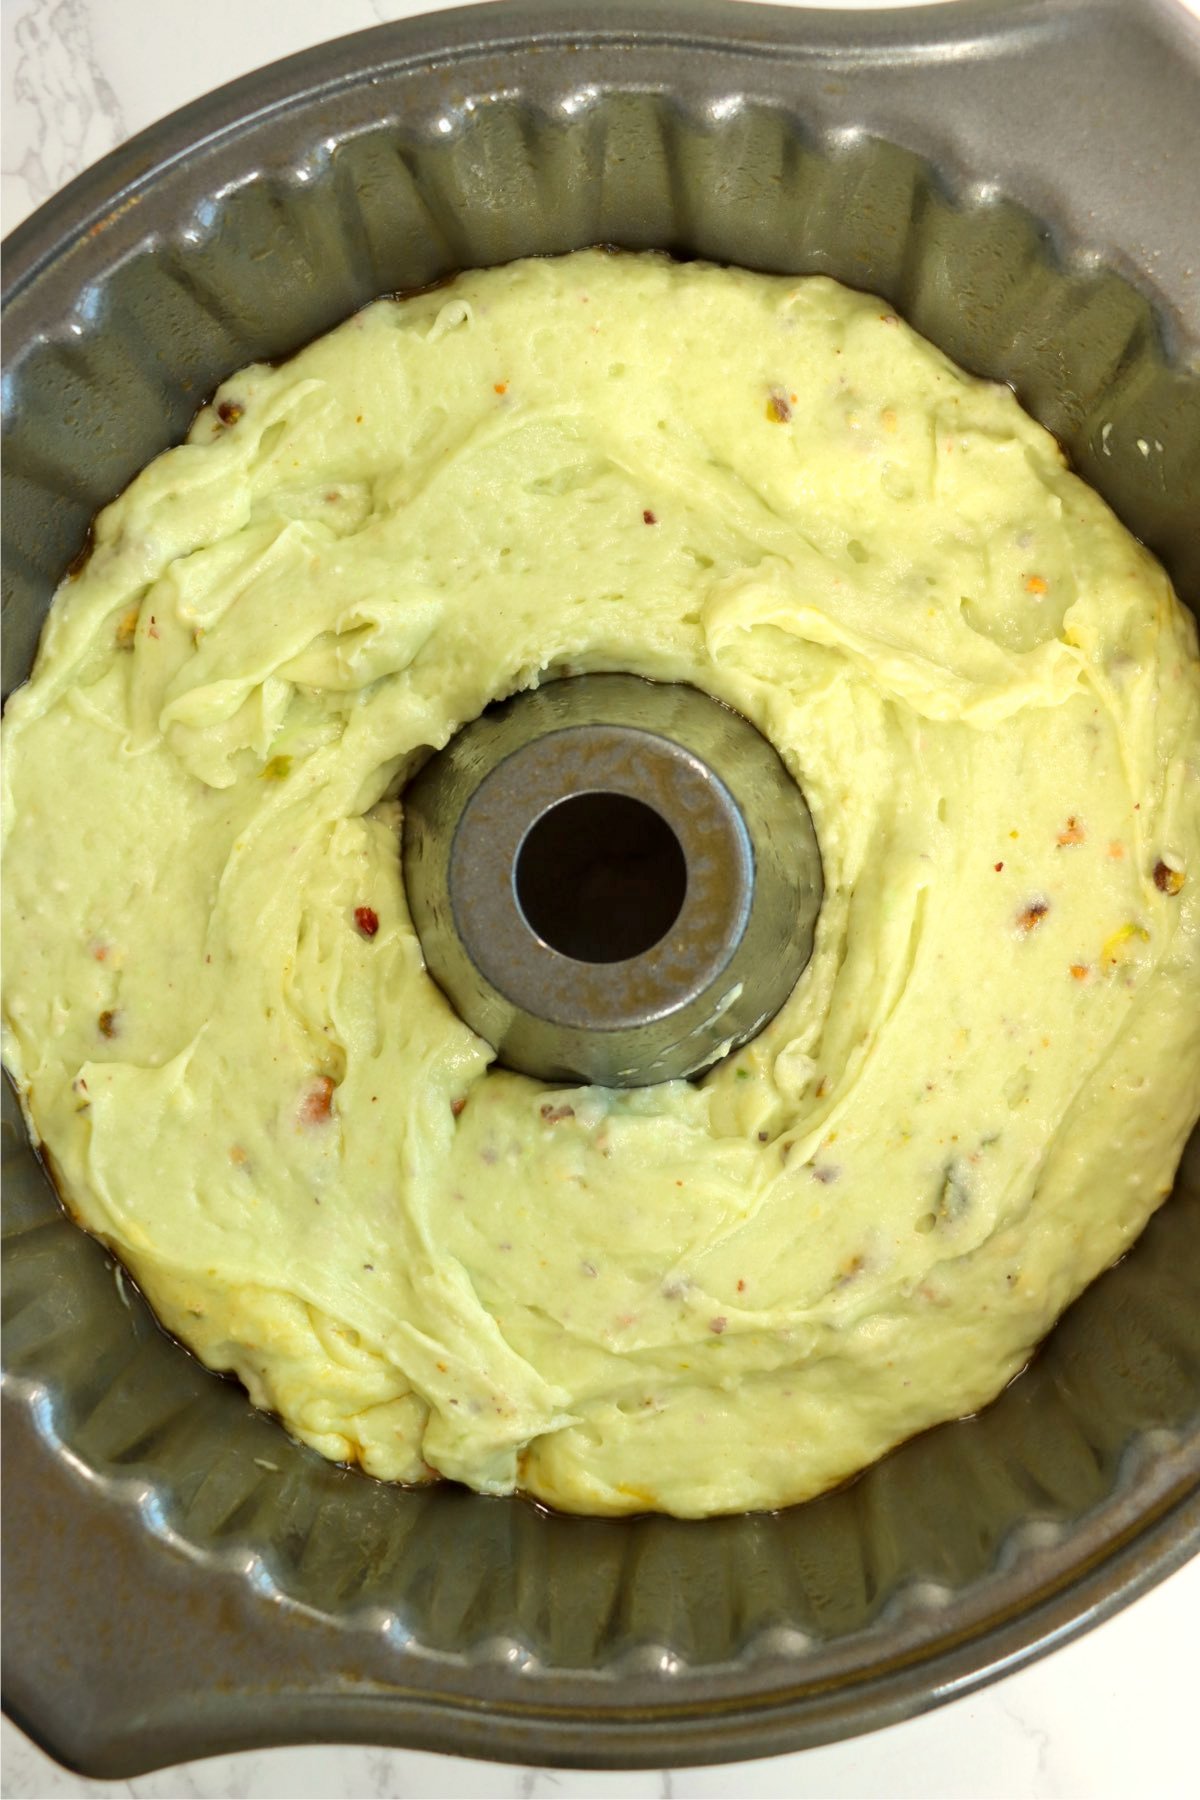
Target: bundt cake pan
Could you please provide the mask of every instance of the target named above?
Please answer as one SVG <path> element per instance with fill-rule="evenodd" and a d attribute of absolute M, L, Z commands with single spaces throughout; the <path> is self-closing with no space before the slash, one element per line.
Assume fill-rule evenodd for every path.
<path fill-rule="evenodd" d="M 98 164 L 26 223 L 6 246 L 4 687 L 24 678 L 51 595 L 100 506 L 170 442 L 221 380 L 250 359 L 285 355 L 374 296 L 513 257 L 607 241 L 791 272 L 822 271 L 881 294 L 968 368 L 1009 381 L 1196 605 L 1200 589 L 1200 309 L 1194 177 L 1200 149 L 1200 47 L 1192 20 L 1166 0 L 983 0 L 899 13 L 836 15 L 701 1 L 580 6 L 554 1 L 447 12 L 328 44 L 250 77 L 168 119 Z M 1200 1143 L 1194 1135 L 1174 1192 L 1132 1253 L 1073 1306 L 1024 1375 L 984 1414 L 914 1439 L 847 1487 L 785 1513 L 703 1521 L 574 1519 L 448 1487 L 405 1492 L 324 1463 L 163 1335 L 118 1268 L 63 1215 L 6 1090 L 4 1204 L 6 1705 L 60 1760 L 108 1778 L 207 1753 L 285 1741 L 362 1739 L 528 1761 L 601 1765 L 697 1762 L 794 1749 L 896 1720 L 1018 1665 L 1109 1613 L 1185 1559 L 1200 1543 Z"/>

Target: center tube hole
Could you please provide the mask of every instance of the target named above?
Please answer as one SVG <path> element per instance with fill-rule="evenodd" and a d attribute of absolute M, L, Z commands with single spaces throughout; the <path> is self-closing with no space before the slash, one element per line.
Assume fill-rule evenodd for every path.
<path fill-rule="evenodd" d="M 658 944 L 678 918 L 687 890 L 687 863 L 677 836 L 657 811 L 635 798 L 614 792 L 587 792 L 560 800 L 534 823 L 519 846 L 514 868 L 515 894 L 526 921 L 541 940 L 561 955 L 586 963 L 611 963 L 638 956 Z"/>

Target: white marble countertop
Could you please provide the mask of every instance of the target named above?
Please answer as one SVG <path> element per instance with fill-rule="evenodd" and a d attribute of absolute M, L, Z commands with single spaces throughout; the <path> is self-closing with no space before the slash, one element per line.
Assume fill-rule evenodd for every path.
<path fill-rule="evenodd" d="M 979 1797 L 1168 1797 L 1196 1792 L 1194 1744 L 1196 1621 L 1200 1613 L 1199 1558 L 1117 1618 L 1024 1671 L 924 1717 L 856 1740 L 773 1760 L 694 1770 L 596 1774 L 515 1767 L 409 1752 L 326 1745 L 226 1756 L 114 1784 L 86 1781 L 51 1762 L 5 1718 L 0 1736 L 4 1796 L 331 1796 L 560 1796 L 614 1800 L 665 1795 L 765 1800 L 766 1796 Z M 216 86 L 287 53 L 381 21 L 443 7 L 449 0 L 3 0 L 3 224 L 7 231 L 83 167 L 159 117 Z M 842 0 L 843 4 L 887 4 L 890 0 Z"/>

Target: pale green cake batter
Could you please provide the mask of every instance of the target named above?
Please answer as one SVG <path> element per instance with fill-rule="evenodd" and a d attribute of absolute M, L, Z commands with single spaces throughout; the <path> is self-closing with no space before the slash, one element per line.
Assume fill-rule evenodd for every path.
<path fill-rule="evenodd" d="M 170 1329 L 324 1454 L 403 1482 L 450 1476 L 492 1493 L 520 1488 L 568 1510 L 698 1513 L 778 1505 L 819 1492 L 926 1425 L 979 1407 L 1006 1383 L 1072 1297 L 1130 1244 L 1165 1193 L 1200 1100 L 1200 680 L 1195 629 L 1162 573 L 1003 388 L 969 379 L 876 301 L 833 284 L 591 252 L 464 276 L 448 289 L 370 307 L 281 367 L 246 369 L 97 521 L 95 553 L 55 599 L 32 680 L 11 700 L 5 729 L 4 1052 L 72 1211 L 123 1258 Z M 808 796 L 827 886 L 813 962 L 769 1028 L 700 1081 L 627 1092 L 555 1089 L 500 1070 L 423 971 L 397 858 L 404 774 L 493 700 L 556 674 L 621 669 L 698 686 L 740 710 L 772 740 Z"/>

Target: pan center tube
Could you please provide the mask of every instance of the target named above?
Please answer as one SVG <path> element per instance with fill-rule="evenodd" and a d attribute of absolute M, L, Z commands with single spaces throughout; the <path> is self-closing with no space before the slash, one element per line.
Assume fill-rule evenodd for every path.
<path fill-rule="evenodd" d="M 810 957 L 822 892 L 820 855 L 808 806 L 772 746 L 742 716 L 693 688 L 622 675 L 567 677 L 514 697 L 466 727 L 415 778 L 404 795 L 403 862 L 409 905 L 429 971 L 465 1022 L 492 1044 L 502 1064 L 546 1080 L 636 1086 L 694 1074 L 757 1033 L 785 1001 Z"/>

